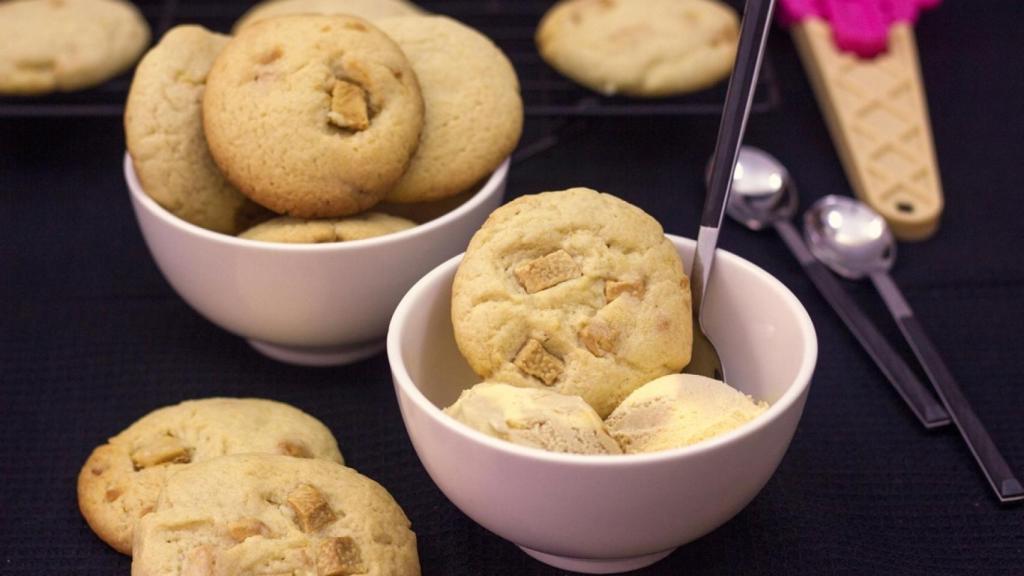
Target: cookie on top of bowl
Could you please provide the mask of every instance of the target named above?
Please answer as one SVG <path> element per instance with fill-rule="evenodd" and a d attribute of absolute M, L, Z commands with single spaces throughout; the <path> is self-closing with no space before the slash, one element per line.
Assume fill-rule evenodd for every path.
<path fill-rule="evenodd" d="M 99 84 L 128 69 L 140 56 L 151 38 L 149 26 L 133 3 L 121 0 L 12 0 L 0 3 L 0 94 L 32 95 L 80 90 Z"/>
<path fill-rule="evenodd" d="M 549 9 L 540 22 L 535 39 L 539 51 L 544 60 L 562 74 L 582 85 L 606 95 L 621 94 L 638 97 L 658 97 L 689 93 L 709 87 L 727 77 L 732 69 L 739 38 L 739 18 L 732 8 L 717 0 L 562 0 Z"/>
<path fill-rule="evenodd" d="M 413 3 L 405 0 L 269 0 L 252 6 L 235 24 L 233 29 L 236 33 L 247 26 L 259 21 L 274 17 L 298 14 L 343 14 L 356 16 L 371 21 L 375 21 L 382 18 L 425 14 L 424 10 Z"/>
<path fill-rule="evenodd" d="M 203 102 L 203 126 L 213 158 L 228 180 L 254 201 L 280 214 L 304 218 L 338 217 L 357 213 L 376 205 L 403 174 L 418 144 L 423 122 L 423 103 L 417 79 L 401 49 L 385 34 L 365 20 L 350 16 L 300 15 L 267 19 L 243 28 L 224 48 L 210 70 Z"/>
<path fill-rule="evenodd" d="M 176 216 L 204 228 L 249 239 L 298 243 L 348 241 L 395 232 L 443 215 L 470 199 L 476 187 L 493 175 L 515 147 L 522 132 L 523 112 L 516 72 L 499 48 L 479 32 L 450 18 L 426 16 L 412 5 L 398 0 L 371 6 L 360 0 L 283 0 L 266 5 L 289 10 L 349 11 L 374 17 L 407 14 L 378 20 L 375 25 L 351 15 L 268 15 L 246 22 L 234 39 L 190 25 L 173 28 L 145 58 L 136 75 L 126 108 L 125 127 L 131 162 L 146 194 Z"/>
<path fill-rule="evenodd" d="M 171 474 L 196 463 L 235 453 L 259 452 L 327 460 L 341 464 L 343 460 L 336 441 L 329 429 L 312 416 L 292 406 L 275 401 L 252 398 L 209 398 L 189 401 L 155 410 L 143 417 L 93 451 L 84 464 L 78 477 L 77 491 L 80 510 L 92 530 L 103 540 L 121 553 L 132 553 L 132 540 L 137 522 L 155 508 L 159 495 Z"/>
<path fill-rule="evenodd" d="M 483 379 L 521 386 L 552 389 L 563 394 L 580 396 L 605 418 L 629 393 L 654 378 L 679 371 L 689 362 L 692 343 L 689 282 L 678 254 L 655 219 L 638 208 L 616 197 L 584 188 L 523 196 L 495 210 L 470 242 L 453 281 L 451 315 L 456 344 L 472 369 Z"/>
<path fill-rule="evenodd" d="M 236 234 L 269 217 L 272 213 L 248 199 L 225 179 L 211 157 L 203 130 L 201 111 L 207 76 L 214 60 L 229 40 L 228 36 L 215 33 L 196 25 L 181 25 L 169 30 L 143 58 L 137 66 L 125 106 L 124 125 L 127 146 L 137 177 L 149 196 L 177 217 L 203 228 L 227 234 Z"/>
<path fill-rule="evenodd" d="M 446 16 L 407 16 L 380 20 L 375 23 L 398 44 L 410 61 L 419 81 L 425 103 L 425 121 L 418 148 L 406 172 L 385 196 L 385 202 L 404 203 L 434 201 L 453 196 L 470 188 L 495 170 L 517 145 L 523 126 L 523 107 L 516 72 L 506 56 L 490 39 L 472 28 Z"/>
<path fill-rule="evenodd" d="M 420 572 L 415 536 L 402 509 L 381 485 L 351 469 L 332 461 L 299 459 L 267 454 L 237 454 L 198 464 L 174 474 L 168 481 L 155 511 L 141 519 L 133 547 L 132 575 L 137 576 L 233 576 L 283 574 L 330 576 L 369 574 L 384 576 L 418 576 Z"/>

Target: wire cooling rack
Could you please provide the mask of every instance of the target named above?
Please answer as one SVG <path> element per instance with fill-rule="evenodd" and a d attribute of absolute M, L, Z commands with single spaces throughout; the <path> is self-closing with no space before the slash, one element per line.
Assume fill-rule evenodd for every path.
<path fill-rule="evenodd" d="M 416 3 L 431 11 L 452 16 L 483 32 L 502 48 L 514 64 L 520 79 L 526 115 L 536 116 L 718 115 L 725 95 L 725 83 L 697 93 L 666 99 L 644 100 L 621 97 L 604 97 L 579 86 L 558 74 L 541 59 L 534 45 L 533 36 L 541 16 L 554 2 L 542 0 L 423 0 Z M 0 97 L 0 117 L 95 116 L 116 116 L 121 114 L 131 79 L 130 71 L 99 86 L 79 92 L 32 97 Z M 153 30 L 154 42 L 171 26 L 184 23 L 196 23 L 216 31 L 229 32 L 233 23 L 253 3 L 239 0 L 138 0 L 137 4 Z M 754 114 L 774 109 L 780 101 L 776 77 L 769 57 L 765 59 L 752 106 Z"/>

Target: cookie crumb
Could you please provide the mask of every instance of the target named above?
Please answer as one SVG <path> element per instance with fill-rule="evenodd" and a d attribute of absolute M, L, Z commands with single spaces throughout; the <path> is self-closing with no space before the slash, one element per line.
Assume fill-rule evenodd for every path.
<path fill-rule="evenodd" d="M 367 570 L 362 560 L 360 549 L 353 539 L 349 537 L 336 537 L 325 540 L 320 543 L 317 558 L 317 576 L 347 576 L 365 573 Z"/>
<path fill-rule="evenodd" d="M 369 126 L 369 114 L 367 102 L 367 96 L 364 89 L 358 85 L 345 80 L 336 80 L 332 90 L 331 109 L 328 113 L 328 118 L 331 123 L 338 127 L 349 130 L 358 131 L 366 130 Z"/>
<path fill-rule="evenodd" d="M 188 463 L 191 459 L 190 450 L 181 440 L 172 436 L 166 435 L 157 438 L 135 450 L 130 456 L 137 470 L 165 463 Z"/>
<path fill-rule="evenodd" d="M 560 249 L 545 256 L 521 264 L 515 268 L 514 273 L 521 286 L 530 294 L 538 292 L 583 275 L 579 266 L 565 250 Z"/>
<path fill-rule="evenodd" d="M 561 359 L 547 351 L 539 340 L 530 338 L 517 354 L 513 363 L 524 372 L 541 380 L 546 385 L 551 386 L 564 371 L 564 364 Z"/>
<path fill-rule="evenodd" d="M 579 332 L 580 339 L 586 347 L 594 356 L 601 357 L 605 356 L 613 351 L 619 334 L 617 330 L 613 328 L 603 321 L 594 319 Z"/>
<path fill-rule="evenodd" d="M 638 298 L 643 295 L 645 288 L 643 280 L 606 280 L 604 289 L 606 302 L 610 302 L 614 300 L 622 294 L 629 294 Z"/>
<path fill-rule="evenodd" d="M 295 514 L 295 521 L 303 532 L 313 532 L 334 521 L 336 517 L 328 504 L 319 491 L 309 484 L 301 484 L 287 496 L 287 504 Z"/>
<path fill-rule="evenodd" d="M 181 576 L 212 576 L 214 569 L 214 555 L 212 549 L 206 545 L 202 545 L 192 549 L 188 554 L 185 559 L 180 572 Z"/>
<path fill-rule="evenodd" d="M 259 520 L 254 518 L 243 518 L 229 523 L 227 529 L 228 535 L 237 542 L 241 542 L 252 536 L 261 535 L 266 535 L 268 530 L 265 524 Z"/>

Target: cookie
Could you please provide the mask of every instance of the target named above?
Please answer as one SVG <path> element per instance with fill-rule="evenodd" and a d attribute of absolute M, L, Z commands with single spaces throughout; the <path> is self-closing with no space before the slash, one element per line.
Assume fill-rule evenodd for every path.
<path fill-rule="evenodd" d="M 739 34 L 739 21 L 734 9 L 716 0 L 563 0 L 550 9 L 541 20 L 535 39 L 541 56 L 554 68 L 576 82 L 606 95 L 619 94 L 643 97 L 655 97 L 692 92 L 711 86 L 728 76 L 734 63 Z"/>
<path fill-rule="evenodd" d="M 241 576 L 280 574 L 311 576 L 370 574 L 377 576 L 418 576 L 420 572 L 415 536 L 403 511 L 383 487 L 353 470 L 333 462 L 260 454 L 230 455 L 188 467 L 170 477 L 155 512 L 145 516 L 139 524 L 133 548 L 132 576 Z"/>
<path fill-rule="evenodd" d="M 402 0 L 272 0 L 257 4 L 246 12 L 235 24 L 234 29 L 236 33 L 243 28 L 261 20 L 273 17 L 298 14 L 346 14 L 373 21 L 383 18 L 421 14 L 425 12 L 413 3 Z"/>
<path fill-rule="evenodd" d="M 145 192 L 159 204 L 180 218 L 203 228 L 234 235 L 268 216 L 269 212 L 249 200 L 225 180 L 210 155 L 202 127 L 202 100 L 207 76 L 213 61 L 230 38 L 194 25 L 182 25 L 169 30 L 155 47 L 146 54 L 137 66 L 125 107 L 124 123 L 127 146 L 138 178 Z"/>
<path fill-rule="evenodd" d="M 359 215 L 338 219 L 308 220 L 285 217 L 276 218 L 260 224 L 242 233 L 241 238 L 270 242 L 293 243 L 326 243 L 358 240 L 385 235 L 415 227 L 416 223 L 406 219 L 380 213 L 368 212 Z"/>
<path fill-rule="evenodd" d="M 431 201 L 455 195 L 470 188 L 488 176 L 514 149 L 522 132 L 523 109 L 516 72 L 502 51 L 485 36 L 471 28 L 445 16 L 411 16 L 381 20 L 376 24 L 398 43 L 410 61 L 419 81 L 425 105 L 425 122 L 419 145 L 407 171 L 385 197 L 385 201 L 398 203 Z"/>
<path fill-rule="evenodd" d="M 118 0 L 14 0 L 0 3 L 0 93 L 26 95 L 74 91 L 102 83 L 129 68 L 138 58 L 148 43 L 150 36 L 149 26 L 133 3 Z"/>
<path fill-rule="evenodd" d="M 213 158 L 228 180 L 254 201 L 278 213 L 303 218 L 323 218 L 345 216 L 366 210 L 381 200 L 403 174 L 417 146 L 423 123 L 423 102 L 414 72 L 399 47 L 385 34 L 363 19 L 346 16 L 300 15 L 267 19 L 246 27 L 225 46 L 209 73 L 203 104 L 204 128 Z"/>
<path fill-rule="evenodd" d="M 132 534 L 137 521 L 152 510 L 169 475 L 177 470 L 227 454 L 250 452 L 280 453 L 303 458 L 314 458 L 343 462 L 333 435 L 323 424 L 311 416 L 289 405 L 263 399 L 208 398 L 162 408 L 148 414 L 92 452 L 79 474 L 77 490 L 80 510 L 94 532 L 118 551 L 128 554 L 132 552 Z"/>
<path fill-rule="evenodd" d="M 520 197 L 494 211 L 471 241 L 453 281 L 451 314 L 456 344 L 471 367 L 481 378 L 521 386 L 553 389 L 564 394 L 581 396 L 604 418 L 632 391 L 653 378 L 681 370 L 689 362 L 692 343 L 689 283 L 676 250 L 664 235 L 661 226 L 642 210 L 615 197 L 583 188 Z"/>

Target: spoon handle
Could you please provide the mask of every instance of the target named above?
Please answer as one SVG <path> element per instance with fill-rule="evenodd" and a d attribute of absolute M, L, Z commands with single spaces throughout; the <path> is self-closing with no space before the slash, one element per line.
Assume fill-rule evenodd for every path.
<path fill-rule="evenodd" d="M 774 225 L 784 242 L 799 262 L 818 290 L 862 346 L 925 428 L 933 429 L 950 424 L 950 416 L 924 385 L 842 287 L 831 272 L 812 255 L 795 226 L 789 220 L 777 220 Z"/>
<path fill-rule="evenodd" d="M 1016 477 L 971 406 L 928 335 L 891 277 L 885 273 L 874 273 L 871 278 L 902 332 L 932 383 L 939 397 L 943 402 L 976 460 L 1001 502 L 1024 500 L 1024 487 Z"/>
<path fill-rule="evenodd" d="M 747 0 L 742 20 L 736 59 L 723 106 L 723 112 L 711 165 L 710 176 L 697 239 L 697 246 L 691 273 L 694 309 L 700 311 L 710 274 L 719 231 L 721 226 L 737 160 L 752 102 L 770 27 L 775 0 Z"/>

